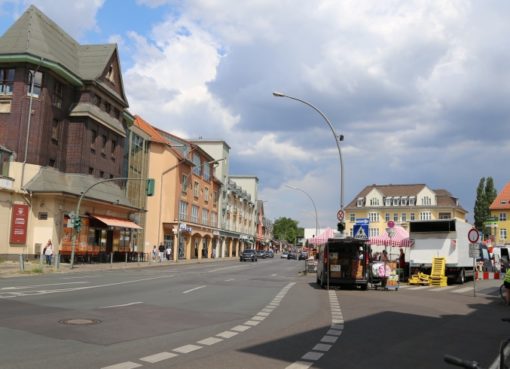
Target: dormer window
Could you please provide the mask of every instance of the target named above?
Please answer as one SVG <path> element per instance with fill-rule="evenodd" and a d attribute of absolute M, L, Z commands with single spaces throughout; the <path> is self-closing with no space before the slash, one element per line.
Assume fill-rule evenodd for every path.
<path fill-rule="evenodd" d="M 411 196 L 410 198 L 409 196 L 409 206 L 415 206 L 416 200 L 415 196 Z"/>
<path fill-rule="evenodd" d="M 370 201 L 370 205 L 373 206 L 379 206 L 379 199 L 377 198 L 371 198 Z"/>
<path fill-rule="evenodd" d="M 396 196 L 398 197 L 393 197 L 393 206 L 399 206 L 400 204 L 400 197 Z"/>
<path fill-rule="evenodd" d="M 363 207 L 364 205 L 364 198 L 361 197 L 357 199 L 357 207 Z"/>
<path fill-rule="evenodd" d="M 391 206 L 392 202 L 392 197 L 390 196 L 388 197 L 386 197 L 385 200 L 385 206 Z"/>
<path fill-rule="evenodd" d="M 107 79 L 112 83 L 114 83 L 114 69 L 113 64 L 111 64 L 108 69 L 108 71 L 106 75 L 106 79 Z"/>
<path fill-rule="evenodd" d="M 401 197 L 401 204 L 402 206 L 406 206 L 408 203 L 408 198 L 406 196 L 402 196 L 404 197 Z"/>

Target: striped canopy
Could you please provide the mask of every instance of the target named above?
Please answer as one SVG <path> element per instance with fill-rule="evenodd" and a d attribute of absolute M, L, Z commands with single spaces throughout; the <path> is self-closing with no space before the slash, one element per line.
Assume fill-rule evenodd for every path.
<path fill-rule="evenodd" d="M 394 226 L 393 229 L 392 236 L 390 236 L 386 230 L 383 235 L 378 236 L 369 238 L 369 243 L 372 245 L 386 246 L 401 247 L 409 247 L 413 246 L 413 242 L 409 237 L 409 233 L 405 229 L 400 226 Z"/>
<path fill-rule="evenodd" d="M 326 228 L 323 233 L 315 237 L 307 239 L 309 244 L 316 245 L 326 242 L 329 238 L 333 238 L 334 236 L 334 230 L 331 228 Z"/>

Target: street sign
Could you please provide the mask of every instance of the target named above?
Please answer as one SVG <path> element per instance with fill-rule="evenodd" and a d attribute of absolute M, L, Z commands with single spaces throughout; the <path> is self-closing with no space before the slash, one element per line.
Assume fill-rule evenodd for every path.
<path fill-rule="evenodd" d="M 354 224 L 353 228 L 353 232 L 354 238 L 361 239 L 368 239 L 369 231 L 369 227 L 368 223 L 366 224 Z"/>
<path fill-rule="evenodd" d="M 343 210 L 339 210 L 337 213 L 337 218 L 340 222 L 341 221 L 344 219 L 345 214 Z"/>
<path fill-rule="evenodd" d="M 395 225 L 394 221 L 391 220 L 387 222 L 388 229 L 389 228 L 393 228 Z"/>
<path fill-rule="evenodd" d="M 370 222 L 369 218 L 359 218 L 355 219 L 355 224 L 359 224 L 359 225 L 363 224 L 364 225 L 368 225 Z"/>
<path fill-rule="evenodd" d="M 474 258 L 478 258 L 480 254 L 480 249 L 478 244 L 474 243 L 473 243 L 469 245 L 469 253 L 470 257 Z"/>
<path fill-rule="evenodd" d="M 468 232 L 468 238 L 469 242 L 474 243 L 478 242 L 479 238 L 479 232 L 473 226 Z"/>

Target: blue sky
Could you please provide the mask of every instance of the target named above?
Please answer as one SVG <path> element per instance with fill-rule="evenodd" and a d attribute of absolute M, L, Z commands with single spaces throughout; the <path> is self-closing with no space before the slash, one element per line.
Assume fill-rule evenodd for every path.
<path fill-rule="evenodd" d="M 317 205 L 320 227 L 334 226 L 339 205 L 339 157 L 332 133 L 319 114 L 300 102 L 271 96 L 275 90 L 310 102 L 326 114 L 338 133 L 346 137 L 341 144 L 344 167 L 344 204 L 348 204 L 366 185 L 423 183 L 434 189 L 447 189 L 472 216 L 477 184 L 481 177 L 493 177 L 498 191 L 509 181 L 508 162 L 510 155 L 510 72 L 510 49 L 505 47 L 510 33 L 510 2 L 454 0 L 389 0 L 382 2 L 358 0 L 260 0 L 247 2 L 235 0 L 98 0 L 69 2 L 62 0 L 34 1 L 0 0 L 0 33 L 4 32 L 32 2 L 80 43 L 118 43 L 125 87 L 132 113 L 139 115 L 156 126 L 185 138 L 223 139 L 231 146 L 231 173 L 259 177 L 259 199 L 265 200 L 266 214 L 273 219 L 284 215 L 300 221 L 300 227 L 315 227 L 314 208 L 305 194 L 286 188 L 288 184 L 306 191 Z"/>

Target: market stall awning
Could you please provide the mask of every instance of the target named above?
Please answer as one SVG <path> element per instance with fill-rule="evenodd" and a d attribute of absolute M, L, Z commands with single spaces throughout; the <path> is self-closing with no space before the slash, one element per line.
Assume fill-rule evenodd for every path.
<path fill-rule="evenodd" d="M 326 228 L 324 232 L 317 236 L 312 238 L 307 239 L 309 244 L 317 245 L 326 242 L 329 238 L 333 238 L 334 236 L 334 230 L 331 228 Z"/>
<path fill-rule="evenodd" d="M 410 240 L 408 231 L 400 226 L 394 226 L 391 236 L 389 235 L 387 231 L 382 235 L 374 237 L 370 237 L 369 243 L 373 245 L 387 246 L 400 247 L 411 247 L 413 243 L 412 240 Z"/>
<path fill-rule="evenodd" d="M 143 228 L 131 221 L 130 220 L 112 217 L 102 216 L 92 215 L 92 217 L 96 219 L 109 226 L 122 228 L 141 229 Z"/>

